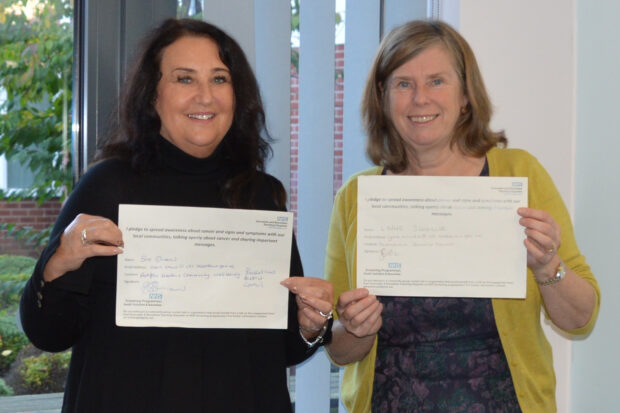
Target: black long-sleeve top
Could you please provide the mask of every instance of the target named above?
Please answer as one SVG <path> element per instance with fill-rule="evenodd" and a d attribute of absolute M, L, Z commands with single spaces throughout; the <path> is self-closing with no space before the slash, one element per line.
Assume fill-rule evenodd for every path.
<path fill-rule="evenodd" d="M 118 223 L 118 205 L 122 203 L 177 206 L 226 207 L 220 189 L 230 173 L 226 160 L 217 151 L 207 159 L 193 158 L 160 137 L 157 144 L 161 160 L 149 173 L 138 173 L 124 160 L 107 160 L 95 165 L 83 176 L 63 208 L 54 227 L 49 246 L 44 250 L 22 296 L 20 314 L 25 332 L 35 346 L 47 351 L 60 351 L 72 347 L 72 357 L 65 389 L 63 412 L 290 412 L 291 408 L 286 379 L 286 367 L 303 361 L 313 354 L 298 335 L 297 310 L 294 298 L 289 296 L 288 330 L 121 327 L 115 326 L 116 257 L 94 257 L 86 260 L 78 270 L 72 271 L 49 283 L 43 281 L 43 269 L 58 247 L 61 233 L 78 213 L 102 216 Z M 273 187 L 281 184 L 268 174 L 259 174 L 260 185 L 255 200 L 255 209 L 278 210 L 273 199 Z M 290 271 L 293 276 L 303 276 L 298 249 L 293 239 Z"/>

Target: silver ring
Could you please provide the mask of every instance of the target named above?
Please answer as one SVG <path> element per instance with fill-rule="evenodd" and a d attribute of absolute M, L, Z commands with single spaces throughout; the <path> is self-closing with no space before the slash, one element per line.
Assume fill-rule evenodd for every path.
<path fill-rule="evenodd" d="M 332 318 L 333 314 L 333 311 L 331 310 L 326 314 L 319 310 L 318 309 L 319 314 L 323 317 L 328 320 Z"/>
<path fill-rule="evenodd" d="M 81 232 L 81 236 L 80 238 L 83 246 L 86 246 L 88 242 L 86 233 L 86 229 L 83 229 Z"/>

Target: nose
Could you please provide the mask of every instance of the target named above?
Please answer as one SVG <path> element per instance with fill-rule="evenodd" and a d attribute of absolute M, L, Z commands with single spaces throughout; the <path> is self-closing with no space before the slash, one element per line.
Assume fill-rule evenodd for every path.
<path fill-rule="evenodd" d="M 412 92 L 412 99 L 415 104 L 422 105 L 428 102 L 428 96 L 427 91 L 425 86 L 419 86 L 421 87 L 416 87 Z"/>
<path fill-rule="evenodd" d="M 205 104 L 211 103 L 213 96 L 211 88 L 211 86 L 208 82 L 206 83 L 201 83 L 198 87 L 196 92 L 195 99 L 198 103 Z"/>

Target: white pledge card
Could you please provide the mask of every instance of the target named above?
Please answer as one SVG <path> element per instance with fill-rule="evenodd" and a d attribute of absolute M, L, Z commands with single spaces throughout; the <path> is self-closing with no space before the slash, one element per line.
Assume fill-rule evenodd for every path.
<path fill-rule="evenodd" d="M 121 204 L 119 208 L 119 226 L 123 234 L 125 253 L 118 255 L 116 310 L 116 324 L 120 326 L 153 327 L 286 329 L 288 318 L 288 290 L 279 283 L 289 276 L 292 239 L 293 214 L 289 212 L 208 208 L 131 205 Z"/>
<path fill-rule="evenodd" d="M 528 180 L 523 177 L 454 177 L 408 176 L 360 176 L 358 180 L 357 227 L 357 285 L 370 290 L 372 294 L 390 296 L 525 298 L 527 266 L 524 229 L 519 223 L 517 209 L 528 205 Z"/>

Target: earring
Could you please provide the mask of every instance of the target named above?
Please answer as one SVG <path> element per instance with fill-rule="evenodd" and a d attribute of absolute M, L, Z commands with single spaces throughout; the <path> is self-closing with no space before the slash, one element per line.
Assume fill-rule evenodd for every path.
<path fill-rule="evenodd" d="M 466 106 L 462 106 L 460 111 L 463 115 L 467 113 L 467 111 L 468 111 Z"/>

